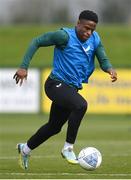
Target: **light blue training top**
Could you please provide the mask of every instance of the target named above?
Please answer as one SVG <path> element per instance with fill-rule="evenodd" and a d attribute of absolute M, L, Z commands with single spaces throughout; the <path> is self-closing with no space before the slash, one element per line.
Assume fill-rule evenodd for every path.
<path fill-rule="evenodd" d="M 51 75 L 66 83 L 70 85 L 72 85 L 80 89 L 82 88 L 82 83 L 87 83 L 88 81 L 88 79 L 94 70 L 94 65 L 95 51 L 97 48 L 100 42 L 100 38 L 97 32 L 94 31 L 90 37 L 89 39 L 88 39 L 84 42 L 82 42 L 78 39 L 75 28 L 71 29 L 67 28 L 62 28 L 68 33 L 69 37 L 69 40 L 65 48 L 63 49 L 62 49 L 55 47 L 54 54 L 53 69 Z"/>

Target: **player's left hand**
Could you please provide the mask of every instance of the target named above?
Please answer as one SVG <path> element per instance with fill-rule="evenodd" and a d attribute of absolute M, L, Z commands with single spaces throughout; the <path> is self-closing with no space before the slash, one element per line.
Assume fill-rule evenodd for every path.
<path fill-rule="evenodd" d="M 109 73 L 113 83 L 114 82 L 117 80 L 117 74 L 115 70 L 111 68 L 110 70 L 109 68 L 107 72 Z"/>

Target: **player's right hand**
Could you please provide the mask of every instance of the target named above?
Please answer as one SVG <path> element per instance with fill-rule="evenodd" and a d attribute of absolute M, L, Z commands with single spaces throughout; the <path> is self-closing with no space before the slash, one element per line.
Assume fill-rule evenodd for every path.
<path fill-rule="evenodd" d="M 21 68 L 17 70 L 13 77 L 14 80 L 15 78 L 16 84 L 20 83 L 20 86 L 23 84 L 24 78 L 26 81 L 28 73 L 26 69 L 23 69 Z"/>

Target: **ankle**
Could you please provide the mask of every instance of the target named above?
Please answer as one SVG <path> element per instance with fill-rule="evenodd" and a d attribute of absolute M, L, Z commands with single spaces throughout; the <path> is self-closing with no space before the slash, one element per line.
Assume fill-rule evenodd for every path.
<path fill-rule="evenodd" d="M 69 149 L 73 150 L 73 144 L 66 142 L 65 143 L 63 149 L 64 150 Z"/>
<path fill-rule="evenodd" d="M 26 142 L 23 146 L 22 151 L 23 154 L 25 155 L 29 155 L 31 151 L 31 150 L 28 146 Z"/>

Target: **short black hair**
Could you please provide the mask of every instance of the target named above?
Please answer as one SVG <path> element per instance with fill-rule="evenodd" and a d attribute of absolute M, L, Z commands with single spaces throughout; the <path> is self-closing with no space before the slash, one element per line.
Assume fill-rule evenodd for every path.
<path fill-rule="evenodd" d="M 98 23 L 98 15 L 94 12 L 89 10 L 85 10 L 81 12 L 79 16 L 79 20 L 83 19 L 93 21 L 96 23 Z"/>

